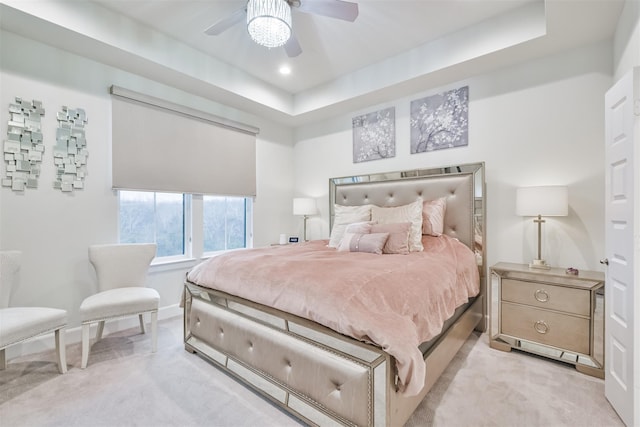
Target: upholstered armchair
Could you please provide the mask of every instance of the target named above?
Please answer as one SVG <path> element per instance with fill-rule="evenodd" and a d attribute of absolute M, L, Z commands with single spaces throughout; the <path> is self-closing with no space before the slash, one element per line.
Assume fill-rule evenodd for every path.
<path fill-rule="evenodd" d="M 96 342 L 102 339 L 105 321 L 130 316 L 138 315 L 142 333 L 146 333 L 143 314 L 149 312 L 151 316 L 152 351 L 157 352 L 157 314 L 160 296 L 156 290 L 144 286 L 149 266 L 156 253 L 156 244 L 110 244 L 108 245 L 90 245 L 88 252 L 90 261 L 96 271 L 99 292 L 86 298 L 80 306 L 80 312 L 82 324 L 82 355 L 81 368 L 86 368 L 88 360 L 90 344 L 90 328 L 92 324 L 97 323 Z"/>
<path fill-rule="evenodd" d="M 63 375 L 67 370 L 66 360 L 65 331 L 67 320 L 67 310 L 44 307 L 9 307 L 11 297 L 19 285 L 19 276 L 21 257 L 21 251 L 0 251 L 0 369 L 4 370 L 7 366 L 6 349 L 10 346 L 47 333 L 54 332 L 58 369 Z"/>

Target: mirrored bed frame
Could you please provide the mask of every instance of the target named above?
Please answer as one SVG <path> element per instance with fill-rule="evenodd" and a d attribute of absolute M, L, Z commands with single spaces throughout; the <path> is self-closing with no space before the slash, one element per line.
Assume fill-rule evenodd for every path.
<path fill-rule="evenodd" d="M 184 289 L 184 335 L 185 349 L 202 357 L 247 385 L 275 404 L 307 423 L 318 425 L 401 426 L 406 422 L 474 329 L 483 332 L 486 328 L 485 184 L 483 162 L 444 167 L 336 178 L 329 180 L 330 225 L 333 225 L 333 204 L 354 206 L 369 203 L 381 206 L 399 206 L 412 202 L 419 196 L 426 200 L 447 196 L 444 234 L 457 238 L 475 252 L 480 276 L 480 293 L 469 303 L 459 308 L 437 337 L 420 346 L 426 365 L 424 387 L 418 395 L 407 397 L 398 391 L 394 358 L 378 347 L 347 337 L 312 321 L 225 293 L 202 287 L 186 281 Z"/>

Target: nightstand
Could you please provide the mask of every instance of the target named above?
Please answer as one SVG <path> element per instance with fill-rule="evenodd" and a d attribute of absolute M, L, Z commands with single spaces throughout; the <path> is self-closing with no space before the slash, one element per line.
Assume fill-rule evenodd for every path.
<path fill-rule="evenodd" d="M 527 264 L 499 263 L 491 267 L 491 287 L 490 347 L 506 352 L 515 349 L 539 355 L 575 365 L 578 371 L 604 379 L 604 273 L 589 271 L 580 271 L 579 275 L 567 274 L 564 269 L 554 268 L 547 270 L 530 268 Z"/>

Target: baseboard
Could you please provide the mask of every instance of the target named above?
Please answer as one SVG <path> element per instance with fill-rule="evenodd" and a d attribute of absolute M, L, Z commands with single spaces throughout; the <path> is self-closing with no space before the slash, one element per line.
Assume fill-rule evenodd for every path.
<path fill-rule="evenodd" d="M 55 345 L 53 333 L 38 336 L 26 341 L 12 346 L 6 349 L 6 357 L 8 361 L 14 358 L 46 351 L 55 351 Z M 105 323 L 104 336 L 119 331 L 140 326 L 137 315 L 131 317 L 110 321 Z M 158 308 L 158 320 L 162 320 L 180 316 L 182 316 L 183 310 L 178 304 Z M 81 325 L 76 327 L 66 329 L 65 340 L 67 346 L 80 343 L 82 329 Z M 90 330 L 93 337 L 97 324 L 94 324 Z M 150 315 L 146 313 L 145 318 L 147 324 L 150 320 Z"/>

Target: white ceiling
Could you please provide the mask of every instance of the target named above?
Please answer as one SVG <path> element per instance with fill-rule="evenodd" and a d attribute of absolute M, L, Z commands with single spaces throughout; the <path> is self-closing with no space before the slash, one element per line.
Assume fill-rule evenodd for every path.
<path fill-rule="evenodd" d="M 252 42 L 242 22 L 218 36 L 207 36 L 203 31 L 218 20 L 245 6 L 247 0 L 2 0 L 0 6 L 1 28 L 89 57 L 240 109 L 291 125 L 295 125 L 377 104 L 495 69 L 612 37 L 625 0 L 358 0 L 359 16 L 354 23 L 293 10 L 293 29 L 304 52 L 300 56 L 288 59 L 283 48 L 267 49 Z M 291 66 L 292 74 L 284 77 L 277 71 L 282 64 Z"/>
<path fill-rule="evenodd" d="M 181 1 L 153 0 L 124 1 L 120 0 L 97 0 L 96 3 L 126 16 L 249 73 L 260 79 L 291 93 L 300 92 L 421 45 L 440 37 L 536 0 L 485 0 L 445 1 L 425 0 L 421 1 L 399 0 L 390 1 L 370 0 L 359 0 L 359 17 L 353 22 L 299 12 L 296 8 L 292 8 L 292 26 L 304 52 L 296 58 L 288 58 L 283 48 L 267 49 L 252 42 L 243 23 L 239 23 L 218 36 L 207 36 L 203 31 L 217 21 L 246 6 L 246 0 Z M 286 78 L 277 73 L 281 64 L 289 64 L 294 73 Z"/>

